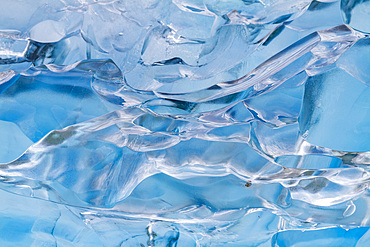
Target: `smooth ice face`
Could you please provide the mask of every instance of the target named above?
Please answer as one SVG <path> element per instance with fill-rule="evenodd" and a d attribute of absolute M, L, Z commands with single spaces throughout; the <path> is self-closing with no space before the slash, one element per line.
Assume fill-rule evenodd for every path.
<path fill-rule="evenodd" d="M 369 50 L 370 39 L 366 38 L 359 41 L 350 48 L 336 63 L 336 67 L 329 69 L 325 72 L 311 77 L 306 82 L 300 121 L 300 129 L 301 133 L 308 142 L 320 146 L 340 151 L 355 152 L 363 152 L 370 151 L 369 141 L 370 135 L 370 110 L 369 106 L 370 102 L 369 96 L 370 92 L 368 72 L 370 71 L 370 66 L 367 61 L 370 55 Z"/>
<path fill-rule="evenodd" d="M 369 212 L 370 116 L 370 44 L 368 25 L 369 1 L 304 0 L 290 1 L 139 0 L 85 0 L 19 1 L 3 0 L 0 4 L 0 189 L 0 246 L 299 246 L 317 245 L 334 246 L 369 246 L 370 222 Z"/>
<path fill-rule="evenodd" d="M 65 29 L 61 23 L 56 21 L 48 20 L 39 23 L 31 28 L 30 33 L 30 39 L 37 42 L 44 43 L 52 43 L 57 42 L 64 38 L 66 34 Z M 45 32 L 45 30 L 50 30 L 49 32 Z"/>
<path fill-rule="evenodd" d="M 341 0 L 341 5 L 342 15 L 344 22 L 344 23 L 348 24 L 355 29 L 363 32 L 370 33 L 370 1 L 368 0 Z"/>
<path fill-rule="evenodd" d="M 304 101 L 301 116 L 300 129 L 305 139 L 309 142 L 316 145 L 333 149 L 340 151 L 355 152 L 361 152 L 370 151 L 370 147 L 368 141 L 370 137 L 370 111 L 369 107 L 370 101 L 369 97 L 370 93 L 370 87 L 354 78 L 344 71 L 340 69 L 333 69 L 325 73 L 310 78 L 306 83 Z"/>

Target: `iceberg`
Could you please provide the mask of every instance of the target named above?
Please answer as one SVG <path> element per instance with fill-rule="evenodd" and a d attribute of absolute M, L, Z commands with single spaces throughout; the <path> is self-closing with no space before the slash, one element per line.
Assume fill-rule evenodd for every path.
<path fill-rule="evenodd" d="M 236 246 L 370 246 L 369 180 L 370 176 L 370 39 L 369 33 L 370 1 L 326 0 L 98 0 L 42 0 L 38 2 L 3 0 L 0 4 L 0 152 L 0 246 L 7 246 Z"/>

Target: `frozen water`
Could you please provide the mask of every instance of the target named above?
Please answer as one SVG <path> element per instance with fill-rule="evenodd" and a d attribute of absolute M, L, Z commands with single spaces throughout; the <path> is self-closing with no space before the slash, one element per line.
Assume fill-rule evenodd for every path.
<path fill-rule="evenodd" d="M 370 74 L 369 1 L 303 0 L 252 1 L 230 0 L 59 0 L 26 1 L 1 0 L 0 5 L 0 165 L 0 246 L 325 246 L 370 246 L 369 182 L 370 178 Z"/>
<path fill-rule="evenodd" d="M 350 25 L 354 28 L 360 31 L 368 33 L 370 32 L 370 27 L 369 29 L 370 21 L 370 17 L 369 19 L 370 12 L 369 7 L 370 9 L 370 1 L 368 0 L 342 0 L 341 3 L 342 16 L 345 23 Z"/>

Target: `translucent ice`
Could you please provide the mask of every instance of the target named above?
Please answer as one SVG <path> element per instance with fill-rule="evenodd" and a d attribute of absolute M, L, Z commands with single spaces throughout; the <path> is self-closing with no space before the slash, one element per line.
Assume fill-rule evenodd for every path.
<path fill-rule="evenodd" d="M 368 33 L 370 32 L 370 27 L 369 29 L 370 21 L 370 1 L 368 0 L 342 0 L 341 3 L 342 16 L 345 23 L 350 25 L 357 30 Z"/>
<path fill-rule="evenodd" d="M 301 114 L 301 132 L 309 142 L 317 145 L 341 151 L 360 152 L 370 151 L 370 147 L 368 143 L 370 136 L 370 111 L 369 107 L 370 101 L 369 97 L 370 93 L 370 87 L 363 83 L 357 80 L 347 73 L 340 69 L 333 69 L 326 72 L 312 77 L 306 82 L 304 102 Z"/>
<path fill-rule="evenodd" d="M 370 246 L 369 182 L 370 178 L 370 76 L 369 1 L 303 0 L 254 1 L 174 0 L 44 0 L 35 2 L 2 0 L 0 4 L 0 163 L 0 246 L 275 246 Z"/>

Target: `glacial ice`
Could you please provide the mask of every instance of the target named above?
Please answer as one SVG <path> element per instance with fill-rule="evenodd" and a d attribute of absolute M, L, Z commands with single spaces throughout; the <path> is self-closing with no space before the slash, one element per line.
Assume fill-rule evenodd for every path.
<path fill-rule="evenodd" d="M 370 246 L 369 178 L 370 148 L 370 72 L 369 1 L 327 0 L 102 0 L 1 0 L 0 7 L 0 164 L 0 246 L 313 246 Z"/>

